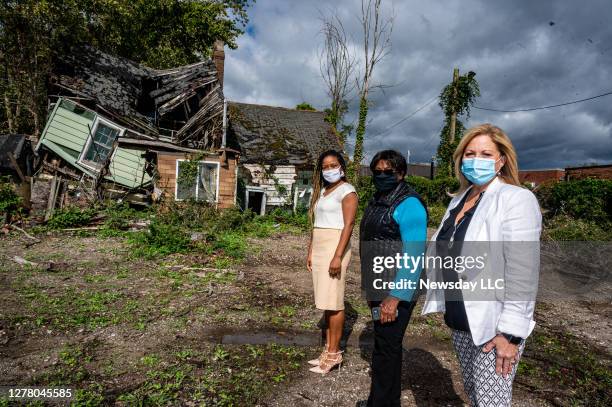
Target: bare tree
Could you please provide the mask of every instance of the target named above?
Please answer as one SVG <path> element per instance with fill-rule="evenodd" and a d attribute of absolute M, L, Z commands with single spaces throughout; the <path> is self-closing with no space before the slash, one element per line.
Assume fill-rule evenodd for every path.
<path fill-rule="evenodd" d="M 368 108 L 368 98 L 370 90 L 381 85 L 374 85 L 372 81 L 375 66 L 391 51 L 391 37 L 394 19 L 393 15 L 386 18 L 382 16 L 381 7 L 382 0 L 362 0 L 361 5 L 361 22 L 363 33 L 363 39 L 364 61 L 363 76 L 358 77 L 357 84 L 359 91 L 360 101 L 358 123 L 356 133 L 355 146 L 353 158 L 353 176 L 356 181 L 358 177 L 360 165 L 363 158 L 363 148 Z"/>
<path fill-rule="evenodd" d="M 343 124 L 343 119 L 348 109 L 348 97 L 355 87 L 351 80 L 354 74 L 356 64 L 354 55 L 350 51 L 345 30 L 343 25 L 336 13 L 329 16 L 322 15 L 322 27 L 321 32 L 324 37 L 324 45 L 320 52 L 319 58 L 321 75 L 325 83 L 328 95 L 331 100 L 331 106 L 328 110 L 327 119 L 332 125 L 338 134 L 341 145 L 345 144 L 347 133 L 351 127 Z"/>

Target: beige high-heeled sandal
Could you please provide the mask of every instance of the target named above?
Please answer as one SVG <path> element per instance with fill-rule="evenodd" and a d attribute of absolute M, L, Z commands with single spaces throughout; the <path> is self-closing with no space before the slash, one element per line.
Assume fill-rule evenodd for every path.
<path fill-rule="evenodd" d="M 327 352 L 326 356 L 319 365 L 314 367 L 308 370 L 314 373 L 318 373 L 324 375 L 328 373 L 332 370 L 337 366 L 340 369 L 343 362 L 343 358 L 342 356 L 343 350 L 338 352 Z"/>
<path fill-rule="evenodd" d="M 322 360 L 326 357 L 327 353 L 328 346 L 326 344 L 324 349 L 318 358 L 310 360 L 307 363 L 314 366 L 319 366 Z"/>

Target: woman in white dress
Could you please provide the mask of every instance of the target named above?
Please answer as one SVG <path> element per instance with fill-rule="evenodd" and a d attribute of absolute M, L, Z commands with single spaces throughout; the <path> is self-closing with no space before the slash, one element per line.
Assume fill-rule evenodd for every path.
<path fill-rule="evenodd" d="M 320 154 L 313 176 L 313 193 L 309 213 L 313 227 L 308 251 L 307 268 L 312 273 L 316 309 L 325 310 L 326 342 L 325 348 L 319 357 L 308 362 L 315 366 L 309 370 L 324 375 L 342 363 L 342 353 L 340 345 L 344 322 L 344 294 L 346 274 L 351 256 L 350 240 L 354 224 L 358 201 L 357 195 L 354 187 L 345 180 L 346 164 L 341 154 L 333 149 Z"/>

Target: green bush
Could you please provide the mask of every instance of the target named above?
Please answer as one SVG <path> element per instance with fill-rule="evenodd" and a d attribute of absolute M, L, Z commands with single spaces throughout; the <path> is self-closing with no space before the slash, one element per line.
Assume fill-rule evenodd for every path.
<path fill-rule="evenodd" d="M 21 198 L 16 194 L 12 185 L 10 181 L 9 177 L 0 177 L 0 215 L 5 215 L 9 216 L 18 210 L 21 203 Z"/>
<path fill-rule="evenodd" d="M 428 222 L 428 226 L 431 227 L 437 228 L 440 224 L 444 215 L 446 210 L 446 206 L 439 204 L 435 204 L 428 207 L 428 216 L 429 214 Z"/>
<path fill-rule="evenodd" d="M 612 224 L 602 225 L 596 222 L 582 219 L 575 219 L 567 215 L 558 215 L 546 220 L 544 225 L 543 236 L 543 240 L 572 241 L 608 241 L 612 240 Z"/>
<path fill-rule="evenodd" d="M 598 222 L 608 223 L 612 222 L 612 180 L 586 179 L 582 180 L 568 181 L 550 183 L 541 185 L 535 190 L 541 205 L 548 211 L 548 217 L 552 217 L 556 215 L 568 215 L 574 218 Z"/>
<path fill-rule="evenodd" d="M 418 176 L 407 176 L 406 180 L 411 187 L 424 199 L 428 206 L 439 204 L 444 205 L 448 205 L 452 197 L 448 194 L 456 191 L 459 187 L 459 182 L 456 178 L 448 177 L 439 177 L 432 180 Z"/>
<path fill-rule="evenodd" d="M 233 259 L 242 259 L 246 252 L 246 242 L 244 238 L 244 235 L 238 232 L 225 232 L 218 235 L 213 245 L 213 249 L 221 249 L 224 255 L 232 258 Z"/>
<path fill-rule="evenodd" d="M 130 241 L 135 247 L 135 255 L 143 257 L 154 257 L 157 255 L 166 255 L 174 253 L 183 253 L 189 251 L 192 247 L 190 237 L 184 229 L 178 226 L 164 223 L 158 219 L 154 219 L 149 226 L 149 230 L 145 232 L 140 232 L 131 237 Z"/>
<path fill-rule="evenodd" d="M 286 208 L 275 208 L 264 216 L 276 223 L 280 223 L 295 226 L 303 230 L 307 230 L 309 227 L 308 211 L 304 208 L 300 209 L 294 213 L 292 209 Z"/>
<path fill-rule="evenodd" d="M 52 229 L 57 229 L 70 228 L 82 226 L 89 224 L 96 212 L 93 208 L 88 208 L 82 209 L 75 206 L 70 206 L 65 208 L 56 210 L 53 215 L 48 221 L 47 226 Z"/>
<path fill-rule="evenodd" d="M 131 207 L 126 203 L 121 203 L 109 202 L 106 206 L 103 211 L 106 216 L 104 224 L 104 229 L 115 230 L 124 230 L 129 228 L 131 222 L 141 219 L 145 219 L 149 216 L 150 212 L 149 210 L 137 210 Z"/>
<path fill-rule="evenodd" d="M 360 218 L 368 204 L 370 200 L 374 195 L 375 191 L 371 176 L 361 176 L 358 180 L 355 186 L 357 192 L 358 198 L 358 218 Z"/>

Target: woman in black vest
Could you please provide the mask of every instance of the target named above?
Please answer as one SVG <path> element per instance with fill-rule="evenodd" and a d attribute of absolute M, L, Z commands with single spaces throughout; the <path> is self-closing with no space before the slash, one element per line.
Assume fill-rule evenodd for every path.
<path fill-rule="evenodd" d="M 391 149 L 376 153 L 370 165 L 376 192 L 365 210 L 360 226 L 360 251 L 362 287 L 372 311 L 374 322 L 375 341 L 372 359 L 371 387 L 367 405 L 376 407 L 385 406 L 400 406 L 401 390 L 402 342 L 415 302 L 414 294 L 416 290 L 421 271 L 420 264 L 413 268 L 414 262 L 403 262 L 404 259 L 422 257 L 425 246 L 427 226 L 427 213 L 426 208 L 420 196 L 414 192 L 404 180 L 407 169 L 406 159 L 398 152 Z M 389 266 L 392 258 L 395 265 Z M 398 265 L 398 257 L 403 258 Z"/>

